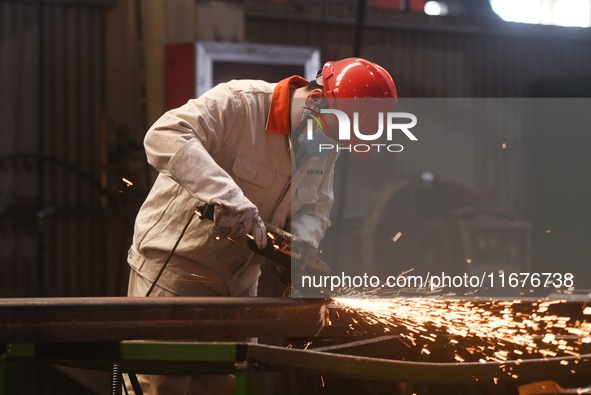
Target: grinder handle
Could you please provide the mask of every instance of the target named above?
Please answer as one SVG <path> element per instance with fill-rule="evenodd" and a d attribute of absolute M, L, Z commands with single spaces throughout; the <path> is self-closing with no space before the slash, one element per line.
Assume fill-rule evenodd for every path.
<path fill-rule="evenodd" d="M 205 205 L 199 206 L 195 209 L 198 214 L 200 219 L 203 219 L 214 220 L 214 210 L 215 206 L 206 204 Z"/>

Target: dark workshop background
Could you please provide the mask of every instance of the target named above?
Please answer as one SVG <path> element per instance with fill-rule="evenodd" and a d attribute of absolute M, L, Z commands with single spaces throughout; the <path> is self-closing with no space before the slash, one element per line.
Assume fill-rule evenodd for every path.
<path fill-rule="evenodd" d="M 135 215 L 156 174 L 146 164 L 141 140 L 148 127 L 166 110 L 165 49 L 169 44 L 206 40 L 311 46 L 319 48 L 323 61 L 360 55 L 380 64 L 393 74 L 401 98 L 450 98 L 591 97 L 591 29 L 506 23 L 492 15 L 461 12 L 443 17 L 428 16 L 415 10 L 417 2 L 376 1 L 300 1 L 88 0 L 13 0 L 0 3 L 0 297 L 125 295 L 128 270 L 125 260 L 132 234 Z M 490 177 L 491 169 L 481 163 L 498 163 L 501 150 L 482 151 L 479 166 L 467 159 L 459 179 L 476 180 L 461 187 L 475 194 L 495 191 L 490 206 L 506 213 L 523 225 L 520 245 L 532 271 L 549 271 L 565 259 L 574 265 L 589 266 L 591 251 L 589 236 L 591 187 L 589 181 L 591 134 L 564 128 L 552 136 L 535 134 L 532 129 L 512 138 L 527 142 L 515 162 L 523 164 L 520 169 L 505 170 L 503 177 Z M 410 183 L 421 180 L 421 173 L 446 173 L 434 158 L 455 156 L 454 148 L 464 143 L 450 138 L 444 146 L 391 174 L 392 180 Z M 362 226 L 352 208 L 335 203 L 333 227 L 325 243 L 334 244 L 353 245 Z M 588 275 L 578 283 L 591 289 Z M 335 188 L 340 188 L 344 179 L 337 177 Z M 352 166 L 346 160 L 338 166 Z"/>

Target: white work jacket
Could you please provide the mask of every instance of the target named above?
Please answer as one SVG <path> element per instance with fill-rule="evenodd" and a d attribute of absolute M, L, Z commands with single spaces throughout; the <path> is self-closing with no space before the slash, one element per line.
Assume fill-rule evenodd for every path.
<path fill-rule="evenodd" d="M 293 233 L 318 245 L 330 223 L 329 216 L 334 197 L 332 188 L 334 165 L 338 154 L 322 157 L 311 157 L 296 170 L 292 157 L 289 135 L 274 133 L 265 130 L 269 111 L 276 111 L 271 104 L 276 84 L 255 80 L 237 80 L 219 85 L 181 107 L 166 113 L 149 129 L 144 141 L 148 162 L 160 173 L 136 218 L 133 241 L 127 260 L 134 271 L 152 282 L 168 256 L 195 208 L 230 192 L 240 192 L 256 205 L 262 220 L 282 228 L 290 221 Z M 227 240 L 215 240 L 209 235 L 214 222 L 195 217 L 191 222 L 157 284 L 178 295 L 252 295 L 260 272 L 260 265 L 265 259 L 251 253 L 244 241 L 235 244 Z"/>

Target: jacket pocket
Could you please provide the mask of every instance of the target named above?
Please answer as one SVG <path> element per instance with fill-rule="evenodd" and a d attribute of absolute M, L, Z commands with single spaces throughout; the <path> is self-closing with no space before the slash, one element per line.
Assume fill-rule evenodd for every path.
<path fill-rule="evenodd" d="M 276 172 L 268 167 L 260 165 L 245 157 L 237 156 L 233 165 L 232 170 L 236 177 L 240 179 L 264 188 L 268 188 L 272 186 L 275 180 Z"/>

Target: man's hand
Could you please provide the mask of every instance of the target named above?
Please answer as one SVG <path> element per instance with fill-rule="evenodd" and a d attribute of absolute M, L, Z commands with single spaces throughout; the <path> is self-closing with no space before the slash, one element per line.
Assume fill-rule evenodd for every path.
<path fill-rule="evenodd" d="M 250 234 L 259 248 L 264 248 L 267 243 L 266 228 L 258 213 L 257 207 L 240 193 L 226 195 L 223 198 L 211 200 L 215 206 L 214 211 L 214 226 L 210 236 L 217 238 L 229 238 L 233 240 L 238 241 L 246 235 Z"/>

